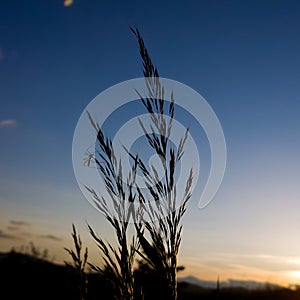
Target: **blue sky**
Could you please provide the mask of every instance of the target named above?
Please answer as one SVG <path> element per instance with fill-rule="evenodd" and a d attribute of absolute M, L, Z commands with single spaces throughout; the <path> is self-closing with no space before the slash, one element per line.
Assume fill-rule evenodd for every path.
<path fill-rule="evenodd" d="M 86 230 L 85 219 L 95 225 L 97 231 L 110 236 L 109 226 L 82 196 L 75 180 L 72 165 L 72 139 L 77 121 L 86 105 L 103 90 L 119 82 L 142 76 L 142 70 L 136 41 L 128 26 L 137 26 L 141 31 L 154 62 L 158 67 L 161 75 L 184 83 L 196 90 L 207 100 L 218 116 L 224 130 L 228 151 L 227 169 L 222 186 L 212 203 L 204 210 L 197 210 L 197 200 L 193 200 L 185 217 L 185 227 L 180 259 L 187 268 L 185 273 L 209 279 L 234 277 L 282 282 L 300 280 L 296 275 L 300 268 L 299 203 L 300 161 L 299 117 L 300 71 L 300 3 L 295 1 L 118 1 L 74 0 L 73 6 L 65 7 L 62 0 L 30 1 L 2 1 L 0 5 L 0 203 L 0 250 L 7 250 L 34 240 L 37 245 L 48 248 L 59 259 L 65 257 L 62 248 L 70 242 L 71 222 L 77 223 L 87 243 L 92 244 Z"/>

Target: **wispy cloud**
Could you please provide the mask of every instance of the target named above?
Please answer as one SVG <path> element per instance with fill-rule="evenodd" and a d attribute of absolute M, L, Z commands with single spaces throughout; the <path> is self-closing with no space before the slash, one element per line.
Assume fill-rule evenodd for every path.
<path fill-rule="evenodd" d="M 7 228 L 6 226 L 7 230 L 12 231 L 18 231 L 19 229 L 19 227 L 15 226 L 7 226 Z"/>
<path fill-rule="evenodd" d="M 17 236 L 21 238 L 18 239 L 23 239 L 24 237 L 28 237 L 32 236 L 32 233 L 27 232 L 26 229 L 32 224 L 30 223 L 25 221 L 19 220 L 11 220 L 10 222 L 9 220 L 9 225 L 6 226 L 7 231 L 12 232 Z M 25 232 L 24 230 L 25 228 Z"/>
<path fill-rule="evenodd" d="M 30 223 L 25 221 L 19 220 L 11 220 L 10 223 L 11 225 L 19 227 L 22 226 L 29 226 L 30 224 Z"/>
<path fill-rule="evenodd" d="M 253 270 L 260 270 L 260 272 L 283 272 L 290 271 L 299 270 L 300 257 L 279 256 L 266 254 L 225 253 L 216 253 L 212 254 L 210 258 L 190 257 L 185 257 L 185 260 L 189 262 L 189 264 L 194 265 L 200 266 L 203 268 L 208 268 L 221 269 L 232 270 L 233 273 L 239 270 L 249 270 L 250 268 Z"/>
<path fill-rule="evenodd" d="M 5 56 L 3 48 L 0 47 L 0 63 L 3 59 L 4 61 Z"/>
<path fill-rule="evenodd" d="M 5 51 L 3 47 L 0 47 L 0 63 L 5 60 L 14 60 L 18 58 L 19 57 L 19 53 L 18 52 L 16 49 L 7 50 L 7 48 Z"/>
<path fill-rule="evenodd" d="M 0 239 L 5 239 L 16 240 L 20 238 L 16 236 L 8 233 L 6 233 L 1 230 L 0 231 Z"/>
<path fill-rule="evenodd" d="M 61 238 L 51 234 L 46 234 L 48 235 L 41 235 L 39 236 L 40 238 L 47 239 L 55 241 L 62 241 L 62 240 Z"/>
<path fill-rule="evenodd" d="M 17 121 L 14 119 L 6 119 L 1 121 L 0 122 L 0 128 L 5 128 L 10 127 L 8 128 L 15 127 L 17 126 Z M 0 56 L 1 58 L 1 53 Z"/>

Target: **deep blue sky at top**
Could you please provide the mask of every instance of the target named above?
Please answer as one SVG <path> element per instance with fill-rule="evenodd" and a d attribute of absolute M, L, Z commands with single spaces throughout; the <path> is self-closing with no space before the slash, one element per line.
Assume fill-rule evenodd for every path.
<path fill-rule="evenodd" d="M 251 145 L 250 149 L 266 149 L 274 154 L 274 161 L 283 156 L 297 159 L 299 152 L 299 140 L 300 32 L 300 2 L 296 1 L 149 1 L 75 0 L 72 6 L 64 8 L 62 0 L 40 1 L 36 0 L 20 1 L 0 1 L 0 46 L 3 54 L 0 63 L 0 120 L 16 119 L 18 123 L 17 129 L 0 130 L 0 179 L 13 178 L 17 180 L 50 181 L 58 185 L 74 185 L 71 161 L 71 142 L 76 122 L 85 106 L 101 91 L 116 83 L 142 75 L 137 43 L 128 26 L 137 26 L 141 31 L 154 62 L 158 66 L 161 76 L 171 78 L 187 84 L 199 92 L 213 107 L 223 126 L 228 145 L 229 160 L 240 155 L 252 155 L 243 150 Z"/>

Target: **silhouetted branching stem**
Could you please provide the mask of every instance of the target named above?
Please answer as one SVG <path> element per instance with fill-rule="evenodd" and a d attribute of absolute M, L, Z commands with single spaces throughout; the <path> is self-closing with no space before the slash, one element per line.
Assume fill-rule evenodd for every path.
<path fill-rule="evenodd" d="M 165 101 L 165 91 L 160 81 L 158 71 L 152 62 L 139 31 L 131 28 L 137 38 L 143 63 L 143 72 L 148 92 L 148 95 L 142 95 L 137 91 L 140 98 L 151 118 L 147 129 L 140 119 L 140 125 L 147 139 L 149 145 L 160 158 L 161 164 L 165 173 L 163 180 L 158 177 L 157 165 L 149 168 L 138 158 L 138 166 L 143 173 L 148 191 L 146 193 L 137 187 L 138 194 L 143 204 L 143 213 L 148 215 L 148 221 L 143 220 L 144 227 L 136 226 L 137 234 L 143 251 L 138 253 L 153 267 L 166 283 L 166 287 L 169 291 L 169 299 L 177 300 L 177 283 L 178 253 L 182 237 L 182 225 L 181 221 L 186 209 L 187 203 L 191 196 L 191 192 L 193 176 L 192 169 L 186 182 L 183 198 L 178 201 L 175 177 L 176 168 L 182 158 L 184 151 L 184 146 L 188 136 L 188 129 L 181 139 L 177 148 L 171 145 L 170 140 L 174 116 L 174 96 L 172 91 L 170 97 L 170 101 Z M 142 228 L 145 228 L 149 236 L 148 240 Z M 149 195 L 152 200 L 154 201 L 149 201 Z"/>
<path fill-rule="evenodd" d="M 71 249 L 65 248 L 64 248 L 70 255 L 73 261 L 72 263 L 66 262 L 65 263 L 66 265 L 75 271 L 78 277 L 79 283 L 79 299 L 82 300 L 86 300 L 87 298 L 87 286 L 88 282 L 87 279 L 87 275 L 85 271 L 85 267 L 87 262 L 88 256 L 88 248 L 85 248 L 84 253 L 82 252 L 83 250 L 82 242 L 79 234 L 77 234 L 76 229 L 74 224 L 72 224 L 72 234 L 73 242 L 75 247 L 75 251 Z"/>
<path fill-rule="evenodd" d="M 128 174 L 126 180 L 122 168 L 122 161 L 116 158 L 112 142 L 109 138 L 104 135 L 99 125 L 93 121 L 92 117 L 88 111 L 88 116 L 92 125 L 96 131 L 97 137 L 97 151 L 95 155 L 95 161 L 104 181 L 109 200 L 104 198 L 103 196 L 99 196 L 95 190 L 87 186 L 85 187 L 90 193 L 96 206 L 104 215 L 107 220 L 112 226 L 115 232 L 117 241 L 117 247 L 115 247 L 109 242 L 104 240 L 98 235 L 95 232 L 90 225 L 88 226 L 91 235 L 96 242 L 101 252 L 102 259 L 104 263 L 102 267 L 91 265 L 93 269 L 103 275 L 105 275 L 114 287 L 115 294 L 115 298 L 119 300 L 134 300 L 134 285 L 133 266 L 135 253 L 139 246 L 138 241 L 134 234 L 130 239 L 128 236 L 128 227 L 130 219 L 134 211 L 133 205 L 135 198 L 135 193 L 133 189 L 135 181 L 137 165 L 137 158 Z"/>

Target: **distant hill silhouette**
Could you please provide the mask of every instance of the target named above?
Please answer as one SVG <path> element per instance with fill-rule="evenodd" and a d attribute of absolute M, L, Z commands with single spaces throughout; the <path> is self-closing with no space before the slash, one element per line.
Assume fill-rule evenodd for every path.
<path fill-rule="evenodd" d="M 78 294 L 78 284 L 76 274 L 64 265 L 59 265 L 25 254 L 12 252 L 8 253 L 0 253 L 0 284 L 1 290 L 0 299 L 4 299 L 2 295 L 7 295 L 6 299 L 14 300 L 15 299 L 29 299 L 33 300 L 37 299 L 42 300 L 79 299 Z M 111 287 L 108 286 L 107 282 L 95 274 L 89 274 L 89 281 L 90 297 L 87 299 L 99 299 L 99 295 L 108 300 L 112 299 L 111 294 Z"/>
<path fill-rule="evenodd" d="M 278 285 L 274 284 L 261 282 L 250 280 L 242 280 L 228 279 L 228 280 L 220 282 L 220 287 L 223 288 L 240 288 L 253 289 L 255 290 L 268 288 L 269 289 L 281 289 L 282 287 Z M 208 288 L 215 289 L 216 287 L 216 281 L 212 281 L 202 280 L 196 277 L 192 276 L 188 276 L 186 277 L 182 277 L 178 278 L 179 283 L 180 282 L 184 282 L 189 283 L 193 285 L 197 285 L 204 288 Z"/>
<path fill-rule="evenodd" d="M 293 291 L 275 284 L 264 283 L 250 280 L 248 281 L 237 280 L 231 279 L 227 281 L 220 282 L 220 290 L 217 292 L 217 283 L 213 281 L 205 281 L 192 276 L 186 276 L 188 277 L 179 278 L 180 294 L 180 300 L 194 300 L 199 299 L 203 300 L 208 299 L 238 300 L 245 299 L 261 300 L 265 299 L 272 300 L 293 300 L 300 299 L 300 290 L 295 290 Z"/>
<path fill-rule="evenodd" d="M 10 252 L 12 253 L 2 254 L 0 256 L 0 271 L 1 293 L 7 294 L 7 299 L 67 299 L 69 294 L 74 300 L 75 291 L 71 283 L 72 280 L 70 275 L 64 267 L 24 254 Z"/>

